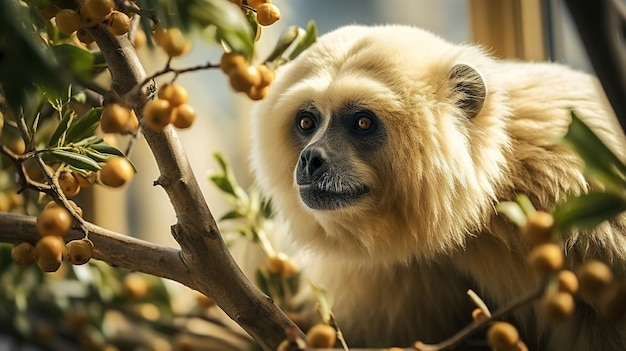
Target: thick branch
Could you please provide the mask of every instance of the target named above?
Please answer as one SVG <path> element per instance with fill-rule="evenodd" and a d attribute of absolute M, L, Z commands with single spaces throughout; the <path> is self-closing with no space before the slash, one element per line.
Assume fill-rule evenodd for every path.
<path fill-rule="evenodd" d="M 184 284 L 209 296 L 232 318 L 238 323 L 266 350 L 274 350 L 285 337 L 284 330 L 289 327 L 295 327 L 291 320 L 246 278 L 231 256 L 223 241 L 213 217 L 200 190 L 184 151 L 173 129 L 169 127 L 160 133 L 144 129 L 145 137 L 153 153 L 161 174 L 158 182 L 167 192 L 179 222 L 172 227 L 172 233 L 181 246 L 181 261 L 170 262 L 173 266 L 167 269 L 179 272 L 183 270 L 189 271 L 190 279 Z M 89 30 L 106 58 L 113 79 L 112 88 L 119 96 L 123 96 L 145 80 L 146 74 L 131 44 L 125 36 L 115 37 L 101 26 Z M 141 89 L 135 93 L 131 93 L 127 102 L 140 116 L 147 99 Z M 155 275 L 172 277 L 168 272 L 150 272 Z"/>

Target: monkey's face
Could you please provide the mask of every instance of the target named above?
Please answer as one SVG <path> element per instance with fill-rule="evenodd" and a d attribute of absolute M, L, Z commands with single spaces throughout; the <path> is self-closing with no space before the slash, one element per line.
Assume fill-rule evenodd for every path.
<path fill-rule="evenodd" d="M 372 194 L 374 183 L 366 176 L 368 172 L 367 162 L 386 142 L 384 126 L 375 113 L 361 107 L 348 104 L 340 110 L 332 112 L 330 117 L 312 105 L 297 112 L 294 118 L 294 141 L 301 150 L 295 169 L 294 177 L 302 202 L 311 209 L 331 211 L 357 205 L 361 201 Z"/>
<path fill-rule="evenodd" d="M 499 141 L 488 140 L 492 148 L 483 148 L 490 136 L 484 129 L 491 126 L 501 127 L 486 117 L 477 117 L 485 102 L 486 90 L 482 77 L 472 66 L 458 63 L 454 47 L 429 33 L 406 27 L 354 27 L 341 29 L 324 37 L 281 71 L 268 96 L 259 106 L 253 120 L 252 139 L 252 162 L 257 182 L 273 202 L 275 210 L 290 223 L 291 234 L 300 242 L 322 252 L 369 259 L 373 256 L 396 260 L 405 260 L 412 255 L 432 256 L 436 251 L 462 244 L 463 239 L 477 224 L 480 211 L 490 204 L 491 181 L 486 178 L 484 168 L 496 173 L 501 161 Z"/>

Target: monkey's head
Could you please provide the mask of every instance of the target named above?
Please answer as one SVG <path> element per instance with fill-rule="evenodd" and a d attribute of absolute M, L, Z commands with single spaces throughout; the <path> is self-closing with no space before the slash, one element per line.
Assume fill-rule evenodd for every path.
<path fill-rule="evenodd" d="M 485 83 L 492 60 L 475 47 L 451 45 L 433 34 L 415 28 L 400 26 L 363 27 L 350 25 L 326 35 L 280 71 L 268 97 L 261 103 L 253 119 L 252 138 L 252 164 L 258 184 L 271 199 L 278 214 L 290 224 L 290 230 L 297 243 L 308 246 L 318 252 L 364 262 L 403 262 L 413 258 L 430 258 L 463 245 L 466 237 L 484 226 L 495 200 L 496 189 L 504 175 L 505 151 L 509 142 L 504 126 L 507 110 L 502 96 Z"/>

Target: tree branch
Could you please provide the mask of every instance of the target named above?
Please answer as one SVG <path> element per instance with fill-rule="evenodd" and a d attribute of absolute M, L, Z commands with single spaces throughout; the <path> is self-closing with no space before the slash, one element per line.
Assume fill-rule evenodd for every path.
<path fill-rule="evenodd" d="M 178 221 L 172 228 L 172 234 L 181 246 L 180 251 L 154 245 L 109 232 L 96 238 L 90 236 L 98 253 L 97 258 L 113 264 L 178 281 L 209 296 L 233 319 L 239 324 L 266 350 L 275 350 L 285 337 L 284 330 L 295 325 L 272 301 L 247 279 L 235 262 L 223 241 L 216 223 L 206 203 L 181 145 L 172 127 L 168 126 L 163 132 L 155 132 L 145 128 L 144 135 L 152 151 L 161 174 L 158 182 L 168 194 Z M 123 96 L 145 80 L 146 74 L 131 44 L 126 36 L 115 37 L 101 25 L 88 30 L 102 51 L 111 72 L 112 80 L 112 90 L 119 96 Z M 134 93 L 129 94 L 127 103 L 134 109 L 139 118 L 147 99 L 143 89 L 139 89 Z M 35 230 L 31 222 L 28 228 L 22 227 L 22 234 L 28 229 Z M 104 229 L 99 228 L 96 232 L 105 233 Z M 7 233 L 4 226 L 0 233 Z M 27 220 L 21 220 L 23 227 Z M 88 226 L 90 231 L 96 227 Z"/>

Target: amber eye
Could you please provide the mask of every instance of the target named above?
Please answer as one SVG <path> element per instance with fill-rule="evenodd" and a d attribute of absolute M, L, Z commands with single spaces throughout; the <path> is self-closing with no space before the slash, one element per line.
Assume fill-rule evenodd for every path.
<path fill-rule="evenodd" d="M 315 125 L 314 120 L 309 116 L 302 116 L 299 121 L 299 128 L 302 130 L 308 130 L 312 129 Z"/>
<path fill-rule="evenodd" d="M 364 116 L 359 118 L 358 118 L 355 123 L 355 127 L 360 130 L 363 131 L 365 131 L 371 128 L 373 122 L 372 121 L 369 117 Z"/>

